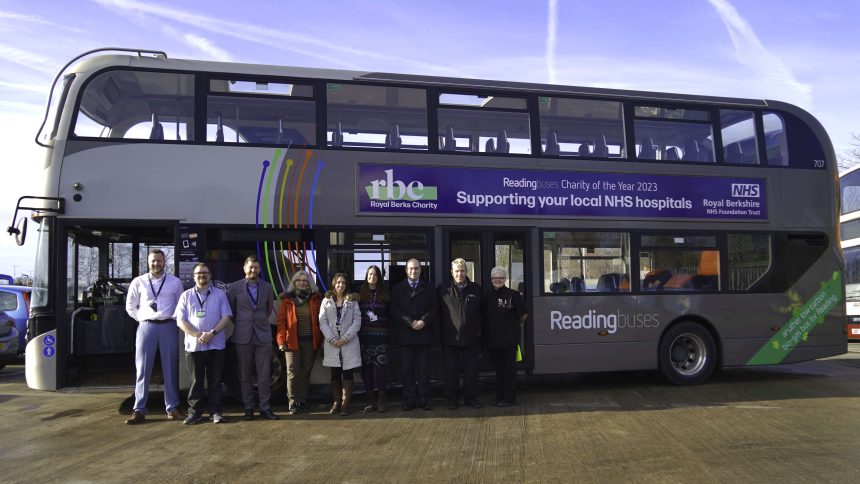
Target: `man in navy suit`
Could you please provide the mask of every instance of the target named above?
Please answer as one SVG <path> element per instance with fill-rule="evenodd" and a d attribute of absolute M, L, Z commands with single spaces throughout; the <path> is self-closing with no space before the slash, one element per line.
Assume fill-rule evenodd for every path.
<path fill-rule="evenodd" d="M 421 266 L 417 259 L 410 259 L 406 266 L 407 279 L 395 285 L 391 290 L 391 325 L 396 328 L 397 339 L 400 345 L 402 359 L 404 410 L 412 410 L 416 405 L 426 410 L 431 410 L 429 399 L 430 373 L 430 349 L 435 329 L 436 298 L 434 289 L 420 278 Z"/>
<path fill-rule="evenodd" d="M 234 315 L 235 327 L 232 337 L 238 359 L 242 396 L 245 409 L 245 420 L 254 419 L 254 402 L 253 381 L 255 373 L 259 398 L 260 416 L 270 420 L 278 419 L 271 409 L 270 400 L 271 392 L 270 381 L 272 345 L 272 325 L 269 318 L 274 306 L 274 294 L 272 286 L 259 277 L 260 263 L 256 256 L 246 257 L 243 269 L 246 277 L 231 284 L 227 294 L 229 303 Z"/>

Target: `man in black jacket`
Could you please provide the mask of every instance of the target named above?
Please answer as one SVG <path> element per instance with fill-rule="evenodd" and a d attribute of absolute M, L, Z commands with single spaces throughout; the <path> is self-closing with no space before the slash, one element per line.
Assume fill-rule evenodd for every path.
<path fill-rule="evenodd" d="M 421 265 L 417 259 L 410 259 L 406 266 L 407 279 L 392 287 L 390 296 L 392 325 L 396 328 L 395 332 L 400 345 L 402 360 L 403 389 L 404 401 L 403 406 L 404 410 L 412 410 L 416 405 L 426 410 L 432 410 L 429 401 L 430 379 L 430 349 L 435 329 L 435 311 L 436 301 L 434 292 L 428 284 L 420 279 Z"/>
<path fill-rule="evenodd" d="M 463 375 L 463 395 L 465 404 L 477 408 L 482 408 L 477 399 L 478 389 L 478 357 L 480 353 L 482 293 L 480 285 L 470 281 L 466 274 L 466 261 L 459 257 L 451 263 L 452 282 L 440 284 L 437 288 L 437 297 L 439 301 L 439 311 L 445 390 L 449 409 L 456 409 L 459 403 L 459 379 L 461 368 Z"/>

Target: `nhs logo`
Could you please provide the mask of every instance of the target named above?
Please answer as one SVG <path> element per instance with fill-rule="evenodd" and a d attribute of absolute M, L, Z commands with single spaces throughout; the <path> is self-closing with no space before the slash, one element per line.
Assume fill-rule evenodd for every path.
<path fill-rule="evenodd" d="M 749 184 L 731 183 L 731 196 L 735 198 L 756 198 L 760 197 L 760 184 Z"/>

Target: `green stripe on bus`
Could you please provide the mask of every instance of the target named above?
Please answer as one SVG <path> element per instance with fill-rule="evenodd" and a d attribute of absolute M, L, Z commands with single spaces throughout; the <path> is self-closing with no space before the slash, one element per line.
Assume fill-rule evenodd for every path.
<path fill-rule="evenodd" d="M 821 289 L 802 307 L 793 311 L 793 317 L 745 364 L 750 365 L 760 365 L 777 364 L 783 361 L 802 341 L 806 341 L 810 332 L 817 326 L 823 322 L 824 318 L 842 299 L 842 284 L 840 272 L 835 271 L 831 280 L 821 284 Z"/>

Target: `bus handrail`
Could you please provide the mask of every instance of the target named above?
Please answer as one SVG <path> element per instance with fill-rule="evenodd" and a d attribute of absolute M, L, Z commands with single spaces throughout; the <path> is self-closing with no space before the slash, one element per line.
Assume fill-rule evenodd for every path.
<path fill-rule="evenodd" d="M 167 58 L 167 54 L 163 51 L 147 49 L 140 49 L 116 47 L 103 47 L 101 48 L 93 49 L 80 54 L 72 59 L 59 70 L 53 81 L 48 95 L 44 117 L 35 137 L 35 142 L 42 147 L 47 148 L 51 148 L 50 144 L 43 143 L 38 139 L 44 128 L 50 113 L 50 109 L 51 101 L 57 82 L 67 68 L 80 59 L 89 55 L 99 52 L 109 51 L 130 52 L 136 52 L 140 58 L 145 53 Z"/>

